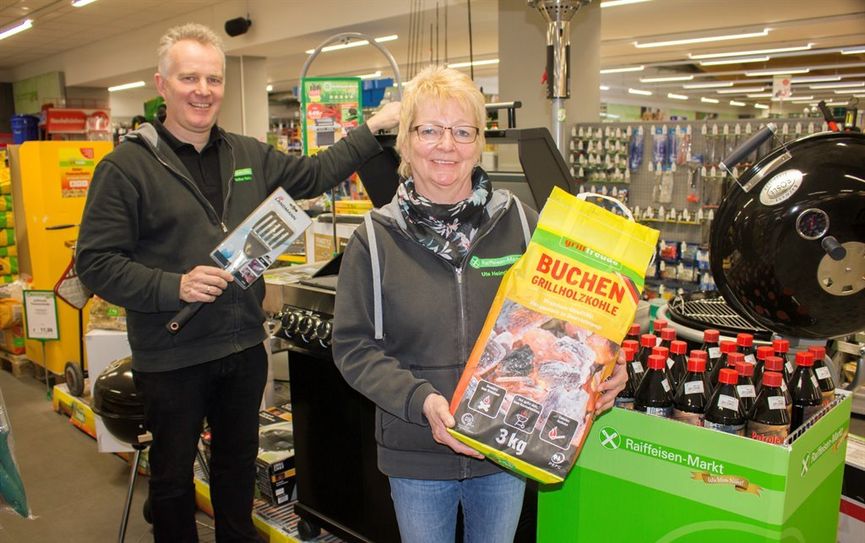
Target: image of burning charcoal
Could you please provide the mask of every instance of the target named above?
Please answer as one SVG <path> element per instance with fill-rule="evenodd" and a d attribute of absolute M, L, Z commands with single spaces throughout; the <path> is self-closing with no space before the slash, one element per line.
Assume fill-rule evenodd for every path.
<path fill-rule="evenodd" d="M 550 319 L 549 317 L 526 308 L 512 301 L 506 300 L 496 321 L 495 330 L 499 333 L 507 331 L 519 337 L 526 329 L 537 326 Z"/>
<path fill-rule="evenodd" d="M 569 390 L 562 388 L 556 388 L 548 395 L 544 411 L 545 411 L 544 418 L 550 411 L 554 410 L 578 421 L 582 424 L 586 415 L 589 396 L 587 392 L 581 388 Z"/>
<path fill-rule="evenodd" d="M 506 355 L 507 351 L 506 347 L 497 341 L 495 337 L 491 337 L 487 344 L 478 364 L 478 375 L 482 376 L 493 370 Z"/>
<path fill-rule="evenodd" d="M 595 363 L 596 357 L 596 352 L 589 346 L 583 342 L 568 336 L 563 336 L 556 341 L 555 346 L 556 350 L 565 361 L 585 367 L 587 367 L 591 364 Z"/>
<path fill-rule="evenodd" d="M 500 362 L 498 368 L 498 375 L 502 377 L 524 377 L 529 375 L 533 368 L 534 354 L 531 348 L 527 345 L 523 345 L 507 354 Z"/>
<path fill-rule="evenodd" d="M 569 390 L 580 387 L 584 383 L 585 379 L 583 369 L 579 366 L 555 360 L 541 362 L 539 366 L 538 375 L 538 379 L 543 381 L 549 387 L 562 387 Z"/>

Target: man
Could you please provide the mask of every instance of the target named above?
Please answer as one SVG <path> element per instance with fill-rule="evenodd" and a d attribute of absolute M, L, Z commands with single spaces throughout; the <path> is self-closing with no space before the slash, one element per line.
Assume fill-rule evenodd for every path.
<path fill-rule="evenodd" d="M 90 188 L 78 239 L 77 268 L 81 280 L 101 297 L 126 308 L 135 384 L 144 399 L 148 428 L 152 434 L 150 494 L 155 540 L 176 542 L 197 541 L 192 465 L 203 420 L 206 416 L 212 432 L 210 487 L 215 516 L 217 541 L 258 541 L 251 518 L 258 439 L 258 411 L 266 378 L 267 362 L 264 347 L 263 281 L 258 281 L 245 291 L 237 286 L 229 273 L 213 265 L 208 253 L 279 185 L 296 198 L 314 197 L 342 180 L 366 160 L 381 151 L 371 132 L 397 126 L 399 103 L 390 104 L 341 141 L 314 158 L 291 158 L 251 138 L 225 132 L 216 125 L 223 96 L 225 59 L 220 39 L 206 26 L 188 24 L 170 29 L 160 41 L 156 86 L 168 106 L 164 123 L 145 124 L 99 163 Z M 203 309 L 174 336 L 164 326 L 185 304 L 203 301 Z"/>

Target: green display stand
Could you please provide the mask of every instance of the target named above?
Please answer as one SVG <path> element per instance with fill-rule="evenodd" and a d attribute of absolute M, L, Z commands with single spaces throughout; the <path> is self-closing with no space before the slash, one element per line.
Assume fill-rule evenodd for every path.
<path fill-rule="evenodd" d="M 836 542 L 840 496 L 852 399 L 849 395 L 835 400 L 832 407 L 789 446 L 778 446 L 616 408 L 596 420 L 575 467 L 561 486 L 543 489 L 539 495 L 538 542 L 571 542 L 745 543 L 773 541 L 809 543 Z"/>

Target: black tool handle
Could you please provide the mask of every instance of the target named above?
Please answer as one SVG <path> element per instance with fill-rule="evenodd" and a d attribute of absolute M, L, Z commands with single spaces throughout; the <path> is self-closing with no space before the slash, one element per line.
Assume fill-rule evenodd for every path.
<path fill-rule="evenodd" d="M 832 114 L 823 99 L 818 102 L 818 106 L 830 130 L 834 132 L 839 132 L 840 128 L 834 119 Z"/>
<path fill-rule="evenodd" d="M 167 323 L 166 328 L 170 334 L 177 334 L 184 325 L 200 310 L 203 305 L 203 302 L 193 302 L 188 304 L 175 314 L 175 316 Z"/>
<path fill-rule="evenodd" d="M 765 127 L 757 132 L 728 155 L 720 164 L 720 168 L 732 174 L 732 168 L 740 162 L 758 147 L 775 134 L 777 128 L 774 123 L 768 123 Z"/>

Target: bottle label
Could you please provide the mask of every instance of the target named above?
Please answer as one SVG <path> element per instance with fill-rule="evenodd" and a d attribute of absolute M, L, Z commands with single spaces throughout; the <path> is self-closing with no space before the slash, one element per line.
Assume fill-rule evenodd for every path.
<path fill-rule="evenodd" d="M 818 379 L 822 380 L 826 380 L 831 378 L 830 372 L 828 368 L 824 366 L 818 368 L 814 369 Z"/>
<path fill-rule="evenodd" d="M 710 347 L 708 350 L 708 354 L 711 359 L 716 359 L 720 357 L 721 356 L 721 352 L 719 347 Z"/>
<path fill-rule="evenodd" d="M 811 374 L 810 379 L 814 387 L 819 390 L 819 384 L 815 375 Z"/>
<path fill-rule="evenodd" d="M 736 387 L 740 398 L 744 397 L 748 397 L 752 398 L 756 397 L 755 389 L 753 385 L 739 385 Z"/>
<path fill-rule="evenodd" d="M 672 413 L 672 407 L 646 407 L 646 414 L 666 418 L 670 418 Z"/>
<path fill-rule="evenodd" d="M 782 379 L 781 383 L 781 387 L 782 391 L 787 392 L 788 389 L 785 381 Z"/>
<path fill-rule="evenodd" d="M 738 411 L 739 407 L 739 401 L 737 398 L 727 395 L 723 394 L 719 394 L 718 400 L 718 404 L 721 408 L 728 409 L 734 411 Z"/>
<path fill-rule="evenodd" d="M 667 361 L 667 365 L 668 369 L 673 367 L 674 363 L 674 361 L 673 359 L 668 357 Z"/>
<path fill-rule="evenodd" d="M 666 392 L 669 392 L 671 389 L 668 381 L 665 377 L 661 382 L 662 386 Z"/>
<path fill-rule="evenodd" d="M 615 406 L 621 408 L 629 410 L 634 410 L 634 398 L 620 397 L 615 398 Z"/>
<path fill-rule="evenodd" d="M 701 393 L 705 393 L 704 384 L 702 380 L 687 382 L 684 385 L 684 390 L 686 395 L 696 394 Z"/>
<path fill-rule="evenodd" d="M 773 425 L 765 424 L 753 421 L 749 421 L 747 425 L 747 437 L 768 443 L 780 445 L 787 438 L 789 431 L 789 425 Z"/>
<path fill-rule="evenodd" d="M 672 419 L 689 424 L 697 426 L 703 426 L 703 415 L 700 413 L 696 413 L 679 410 L 674 408 L 672 412 Z"/>
<path fill-rule="evenodd" d="M 776 410 L 781 410 L 786 409 L 786 402 L 784 396 L 772 396 L 767 398 L 768 405 L 770 409 Z"/>
<path fill-rule="evenodd" d="M 631 363 L 634 373 L 643 373 L 643 367 L 640 361 L 635 361 Z"/>
<path fill-rule="evenodd" d="M 785 364 L 785 367 L 788 373 L 788 374 L 792 375 L 793 371 L 793 369 L 792 365 L 788 360 Z"/>
<path fill-rule="evenodd" d="M 721 424 L 712 422 L 704 419 L 704 427 L 714 430 L 732 434 L 744 436 L 745 434 L 745 424 Z"/>
<path fill-rule="evenodd" d="M 657 338 L 656 336 L 656 342 L 655 346 L 659 346 L 662 341 L 662 338 L 658 336 Z"/>
<path fill-rule="evenodd" d="M 746 354 L 744 358 L 745 361 L 750 364 L 755 365 L 756 363 L 755 355 L 753 354 Z"/>

